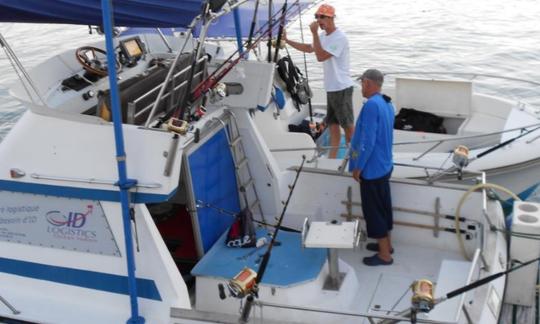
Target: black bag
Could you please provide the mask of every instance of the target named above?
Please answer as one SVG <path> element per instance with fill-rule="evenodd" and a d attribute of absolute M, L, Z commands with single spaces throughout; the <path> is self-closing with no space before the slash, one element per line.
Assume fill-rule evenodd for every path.
<path fill-rule="evenodd" d="M 444 118 L 431 113 L 421 111 L 410 108 L 405 108 L 403 107 L 396 116 L 394 124 L 394 129 L 434 133 L 439 133 L 446 134 L 446 130 L 443 125 Z"/>
<path fill-rule="evenodd" d="M 293 64 L 292 59 L 288 56 L 286 56 L 277 61 L 277 70 L 279 75 L 281 79 L 285 82 L 287 90 L 290 94 L 294 101 L 295 105 L 299 110 L 299 104 L 307 104 L 312 96 L 312 93 L 307 80 L 303 76 L 298 67 Z"/>
<path fill-rule="evenodd" d="M 256 235 L 255 228 L 253 224 L 252 215 L 248 209 L 244 209 L 236 215 L 234 223 L 231 226 L 227 234 L 227 237 L 225 242 L 228 247 L 256 247 Z"/>

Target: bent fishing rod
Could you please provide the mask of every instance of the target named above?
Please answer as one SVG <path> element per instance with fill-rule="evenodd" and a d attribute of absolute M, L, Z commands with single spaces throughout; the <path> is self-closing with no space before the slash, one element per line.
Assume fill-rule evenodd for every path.
<path fill-rule="evenodd" d="M 296 173 L 296 175 L 292 185 L 291 184 L 289 194 L 277 223 L 270 242 L 265 253 L 262 258 L 261 264 L 255 280 L 255 284 L 251 293 L 247 296 L 245 304 L 241 314 L 240 323 L 248 323 L 249 317 L 254 300 L 255 297 L 258 297 L 258 286 L 262 279 L 265 273 L 271 254 L 272 249 L 276 241 L 277 235 L 281 226 L 284 216 L 293 193 L 298 179 L 300 174 L 302 170 L 306 159 L 306 155 L 302 155 L 302 161 Z"/>

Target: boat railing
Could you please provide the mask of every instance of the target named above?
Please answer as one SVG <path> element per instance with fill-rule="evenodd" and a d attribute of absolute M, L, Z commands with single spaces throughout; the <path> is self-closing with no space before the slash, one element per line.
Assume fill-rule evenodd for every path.
<path fill-rule="evenodd" d="M 232 10 L 246 3 L 249 0 L 241 0 L 233 2 L 228 2 L 226 7 L 224 7 L 222 11 L 215 13 L 210 12 L 207 18 L 200 15 L 195 17 L 187 29 L 186 34 L 191 36 L 195 26 L 203 19 L 203 24 L 199 40 L 199 45 L 203 44 L 205 40 L 207 31 L 209 27 L 215 20 L 228 13 Z M 190 37 L 188 37 L 181 49 L 177 54 L 171 67 L 164 81 L 159 89 L 159 92 L 146 121 L 144 125 L 145 127 L 149 127 L 157 111 L 158 107 L 162 100 L 162 96 L 164 96 L 165 90 L 171 80 L 175 80 L 172 75 L 178 61 Z M 198 62 L 202 59 L 206 60 L 206 56 L 202 56 L 202 46 L 198 46 L 195 53 L 195 61 Z M 191 80 L 187 80 L 186 84 L 191 84 Z M 186 90 L 190 91 L 191 89 Z"/>
<path fill-rule="evenodd" d="M 519 131 L 523 131 L 527 129 L 527 128 L 536 127 L 540 126 L 540 123 L 536 123 L 517 127 L 499 131 L 491 132 L 487 133 L 453 137 L 449 138 L 440 139 L 422 140 L 412 141 L 394 142 L 394 146 L 404 145 L 421 144 L 440 143 L 461 141 L 465 140 L 474 139 L 493 136 L 500 135 L 511 132 Z M 531 143 L 540 137 L 540 135 L 532 139 L 527 141 L 527 144 Z"/>
<path fill-rule="evenodd" d="M 171 80 L 181 79 L 182 81 L 172 89 L 166 90 L 161 93 L 161 89 L 167 89 L 167 85 L 164 83 L 170 83 L 170 81 L 164 81 L 127 104 L 127 123 L 133 124 L 140 117 L 148 114 L 146 121 L 144 123 L 146 127 L 152 122 L 157 113 L 159 105 L 165 102 L 165 100 L 172 96 L 181 94 L 188 83 L 187 78 L 182 78 L 180 77 L 189 73 L 193 67 L 189 65 L 178 72 L 172 75 Z M 156 95 L 156 99 L 142 108 L 138 107 L 144 100 L 152 97 Z M 203 56 L 197 61 L 195 66 L 198 67 L 202 65 L 207 61 L 207 57 Z M 200 78 L 204 74 L 204 69 L 200 69 L 199 71 L 193 74 L 193 78 L 196 79 Z M 174 63 L 172 64 L 171 69 L 175 68 Z M 185 95 L 189 95 L 187 89 Z"/>
<path fill-rule="evenodd" d="M 537 132 L 540 128 L 540 123 L 534 123 L 536 124 L 531 124 L 499 131 L 465 136 L 460 136 L 449 138 L 439 139 L 423 140 L 396 142 L 393 143 L 394 146 L 417 145 L 428 144 L 433 144 L 428 148 L 417 156 L 412 159 L 417 161 L 430 152 L 442 144 L 450 142 L 457 142 L 456 145 L 472 139 L 476 139 L 497 136 L 513 132 L 520 131 L 520 134 L 515 137 L 520 136 L 525 132 Z M 332 149 L 348 149 L 348 146 L 324 146 L 318 145 L 314 147 L 281 148 L 276 148 L 269 150 L 272 152 L 284 152 L 307 151 L 312 150 L 314 151 L 314 155 L 310 162 L 312 162 L 324 154 L 323 153 Z M 525 141 L 526 144 L 531 144 L 540 138 L 540 134 Z M 346 153 L 343 160 L 348 158 Z M 534 128 L 531 130 L 526 130 L 529 128 Z M 473 159 L 480 158 L 478 157 L 473 157 Z M 450 151 L 444 153 L 450 153 Z"/>
<path fill-rule="evenodd" d="M 341 311 L 335 311 L 305 306 L 296 306 L 280 304 L 259 300 L 255 300 L 254 305 L 261 307 L 259 308 L 268 307 L 273 308 L 295 310 L 305 312 L 311 312 L 343 316 L 347 316 L 367 319 L 371 324 L 390 323 L 409 322 L 411 321 L 409 308 L 403 315 L 400 313 L 396 315 L 378 314 L 359 312 L 357 313 Z M 417 317 L 416 319 L 416 323 L 436 324 L 455 324 L 459 322 L 455 321 L 443 321 Z"/>
<path fill-rule="evenodd" d="M 540 86 L 540 82 L 518 78 L 481 73 L 469 72 L 459 72 L 437 71 L 392 71 L 388 72 L 385 72 L 384 75 L 436 75 L 451 76 L 468 77 L 472 80 L 480 77 L 492 79 L 497 79 L 509 81 L 514 81 L 518 82 L 527 83 L 531 85 Z M 356 74 L 352 76 L 358 80 L 361 76 L 361 74 Z"/>

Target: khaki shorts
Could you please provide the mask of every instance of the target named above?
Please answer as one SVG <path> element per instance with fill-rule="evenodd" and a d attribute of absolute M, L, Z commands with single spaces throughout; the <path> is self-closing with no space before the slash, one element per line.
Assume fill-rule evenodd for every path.
<path fill-rule="evenodd" d="M 352 126 L 354 123 L 354 118 L 352 102 L 353 88 L 352 86 L 343 90 L 332 92 L 327 92 L 327 114 L 325 120 L 326 124 L 339 124 L 341 127 L 346 128 Z"/>

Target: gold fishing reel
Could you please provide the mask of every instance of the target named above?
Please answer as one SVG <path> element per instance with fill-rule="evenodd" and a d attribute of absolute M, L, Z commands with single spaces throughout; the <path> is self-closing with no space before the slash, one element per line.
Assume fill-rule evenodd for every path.
<path fill-rule="evenodd" d="M 173 117 L 174 118 L 170 118 L 166 125 L 168 130 L 179 134 L 184 135 L 186 134 L 189 128 L 189 125 L 187 121 L 183 120 Z"/>
<path fill-rule="evenodd" d="M 422 279 L 412 282 L 411 288 L 413 295 L 411 301 L 413 309 L 418 312 L 422 312 L 426 313 L 432 310 L 435 304 L 434 293 L 434 286 L 432 282 L 426 279 Z"/>
<path fill-rule="evenodd" d="M 246 267 L 240 271 L 235 277 L 228 282 L 227 286 L 231 295 L 236 298 L 242 298 L 250 294 L 256 290 L 256 284 L 257 272 L 249 268 Z"/>

